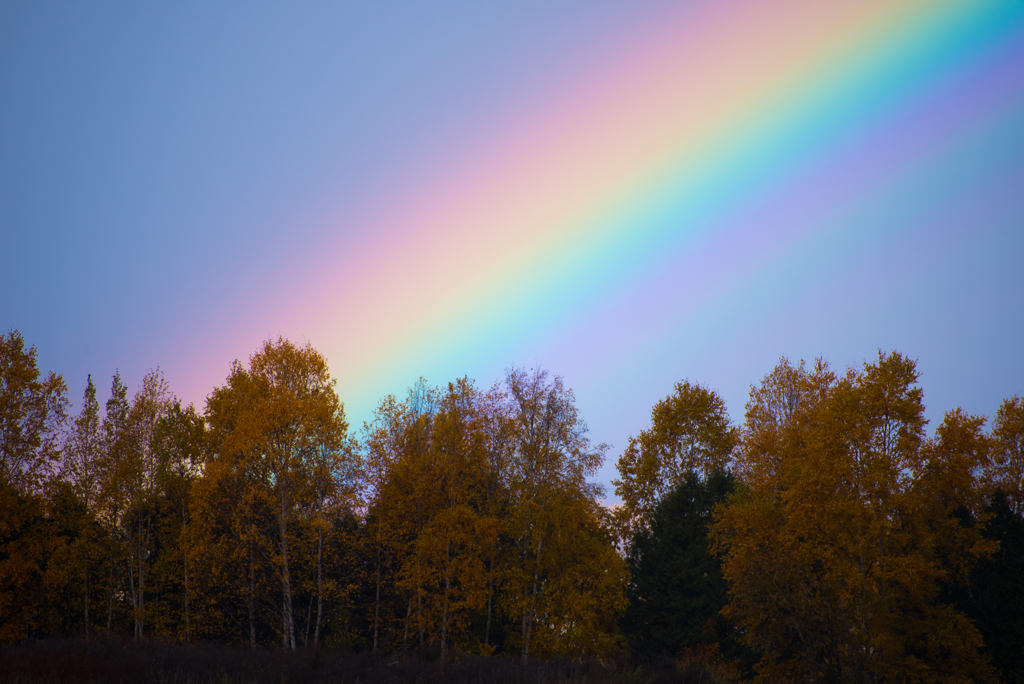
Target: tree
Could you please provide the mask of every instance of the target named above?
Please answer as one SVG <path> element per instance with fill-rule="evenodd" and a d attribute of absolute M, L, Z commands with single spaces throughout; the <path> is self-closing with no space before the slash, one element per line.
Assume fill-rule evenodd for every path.
<path fill-rule="evenodd" d="M 317 608 L 313 640 L 314 647 L 320 644 L 324 611 L 324 600 L 326 595 L 335 596 L 337 591 L 333 581 L 325 580 L 324 559 L 325 539 L 331 532 L 333 522 L 352 512 L 356 502 L 361 470 L 357 455 L 358 451 L 354 442 L 348 442 L 341 450 L 347 457 L 340 467 L 334 451 L 324 449 L 314 450 L 311 462 L 311 487 L 308 508 L 308 515 L 315 533 L 316 585 L 315 589 Z"/>
<path fill-rule="evenodd" d="M 540 572 L 540 585 L 536 601 L 537 611 L 531 635 L 530 652 L 542 655 L 561 655 L 606 654 L 620 652 L 623 646 L 618 628 L 619 619 L 626 606 L 625 590 L 628 579 L 628 567 L 616 549 L 610 517 L 598 502 L 580 492 L 555 492 L 550 504 L 551 510 L 559 518 L 551 537 L 546 544 Z M 506 591 L 513 600 L 523 588 L 522 573 L 507 573 Z M 513 545 L 506 559 L 513 562 L 520 555 Z"/>
<path fill-rule="evenodd" d="M 984 637 L 983 651 L 999 671 L 1001 680 L 1010 684 L 1024 684 L 1024 656 L 1019 645 L 1024 641 L 1024 517 L 1012 510 L 1004 492 L 998 489 L 986 509 L 988 519 L 984 526 L 985 539 L 998 544 L 998 549 L 991 557 L 980 559 L 971 572 L 970 583 L 965 586 L 955 584 L 947 585 L 944 598 L 968 616 Z"/>
<path fill-rule="evenodd" d="M 483 640 L 481 650 L 486 655 L 491 654 L 496 647 L 493 640 L 496 625 L 495 614 L 495 600 L 501 579 L 502 546 L 500 536 L 501 526 L 510 509 L 511 492 L 510 488 L 512 467 L 515 451 L 515 425 L 513 419 L 514 411 L 500 385 L 496 385 L 478 398 L 477 409 L 486 456 L 484 490 L 484 516 L 499 523 L 498 535 L 483 550 L 487 565 L 487 600 Z"/>
<path fill-rule="evenodd" d="M 67 408 L 66 387 L 62 378 L 51 371 L 42 381 L 36 362 L 37 352 L 34 346 L 27 349 L 19 331 L 12 331 L 0 338 L 0 642 L 15 642 L 37 632 L 45 623 L 46 604 L 44 582 L 48 561 L 56 541 L 52 525 L 46 515 L 44 488 L 60 457 L 60 439 Z"/>
<path fill-rule="evenodd" d="M 91 509 L 97 502 L 100 475 L 99 470 L 103 447 L 100 416 L 95 386 L 89 374 L 81 409 L 73 423 L 63 451 L 63 461 L 61 471 L 62 479 L 70 483 L 81 500 Z"/>
<path fill-rule="evenodd" d="M 992 435 L 994 443 L 989 478 L 993 487 L 1001 490 L 1006 494 L 1007 503 L 1013 511 L 1019 515 L 1024 515 L 1024 402 L 1019 395 L 1004 401 L 998 410 L 993 424 Z"/>
<path fill-rule="evenodd" d="M 621 623 L 632 652 L 645 660 L 661 655 L 673 657 L 688 649 L 717 645 L 724 657 L 733 658 L 740 654 L 731 625 L 719 615 L 727 600 L 727 586 L 721 570 L 721 560 L 712 554 L 709 533 L 715 506 L 723 504 L 735 488 L 735 477 L 721 470 L 703 478 L 691 471 L 657 504 L 647 526 L 636 533 L 629 547 L 628 560 L 631 577 L 627 594 L 629 602 Z"/>
<path fill-rule="evenodd" d="M 430 388 L 420 381 L 401 405 L 392 398 L 383 401 L 368 442 L 375 485 L 370 517 L 382 558 L 385 542 L 397 556 L 396 585 L 406 596 L 403 648 L 408 644 L 410 627 L 415 623 L 421 647 L 428 643 L 437 644 L 443 659 L 452 641 L 465 641 L 471 614 L 484 608 L 490 584 L 488 553 L 497 543 L 498 521 L 490 516 L 486 436 L 482 426 L 481 396 L 471 381 L 465 378 L 449 384 L 446 390 Z M 384 579 L 378 575 L 378 591 Z"/>
<path fill-rule="evenodd" d="M 592 449 L 570 391 L 543 373 L 510 372 L 506 392 L 495 388 L 483 394 L 465 377 L 441 389 L 418 382 L 401 403 L 391 396 L 381 403 L 366 438 L 370 494 L 366 523 L 374 544 L 373 647 L 386 643 L 389 634 L 405 648 L 416 638 L 420 647 L 437 647 L 442 658 L 453 645 L 490 654 L 498 647 L 519 650 L 519 655 L 600 652 L 616 649 L 616 617 L 624 604 L 625 566 L 612 544 L 608 522 L 597 500 L 600 489 L 585 480 L 598 465 L 604 446 Z"/>
<path fill-rule="evenodd" d="M 190 643 L 192 631 L 190 603 L 192 586 L 189 527 L 192 520 L 193 487 L 208 456 L 208 444 L 205 422 L 192 405 L 183 408 L 176 398 L 158 421 L 153 435 L 154 447 L 159 460 L 157 512 L 160 525 L 156 531 L 161 549 L 159 573 L 160 593 L 165 603 L 177 594 L 177 607 L 175 611 L 180 618 L 180 635 L 186 643 Z M 175 623 L 175 618 L 164 617 L 165 622 Z"/>
<path fill-rule="evenodd" d="M 276 342 L 269 341 L 251 358 L 248 370 L 236 361 L 225 386 L 215 389 L 208 400 L 207 417 L 220 450 L 218 458 L 235 463 L 245 482 L 244 498 L 249 506 L 264 505 L 274 513 L 274 530 L 257 527 L 252 530 L 271 559 L 281 585 L 281 629 L 284 646 L 294 650 L 296 646 L 290 549 L 294 542 L 294 534 L 290 527 L 303 505 L 315 493 L 316 468 L 324 468 L 333 474 L 347 470 L 347 424 L 324 358 L 309 345 L 299 347 L 280 337 Z"/>
<path fill-rule="evenodd" d="M 376 653 L 382 642 L 382 627 L 396 619 L 396 602 L 404 606 L 403 651 L 408 644 L 413 604 L 417 598 L 423 600 L 416 590 L 416 582 L 408 579 L 399 587 L 398 574 L 409 575 L 409 568 L 402 568 L 409 557 L 416 558 L 411 550 L 419 530 L 423 527 L 425 502 L 421 491 L 415 491 L 425 484 L 427 475 L 418 471 L 426 461 L 426 446 L 433 417 L 436 410 L 436 391 L 421 377 L 401 403 L 393 394 L 385 397 L 376 409 L 373 422 L 364 426 L 366 450 L 366 473 L 368 496 L 366 524 L 373 541 L 374 595 L 372 625 L 372 649 Z M 406 595 L 404 600 L 391 594 L 399 591 Z M 425 638 L 421 629 L 420 642 Z"/>
<path fill-rule="evenodd" d="M 974 622 L 984 636 L 985 650 L 1005 681 L 1012 684 L 1024 684 L 1024 656 L 1019 645 L 1024 641 L 1024 403 L 1018 395 L 1004 401 L 998 410 L 991 431 L 991 458 L 987 475 L 987 482 L 993 493 L 985 513 L 991 516 L 984 526 L 986 538 L 998 544 L 998 551 L 990 558 L 982 558 L 971 574 L 971 582 L 967 590 L 958 592 L 958 605 Z"/>
<path fill-rule="evenodd" d="M 244 461 L 220 457 L 216 435 L 212 435 L 209 460 L 204 465 L 203 476 L 197 479 L 191 489 L 189 523 L 184 531 L 190 580 L 190 631 L 196 638 L 239 641 L 255 648 L 262 639 L 268 622 L 263 620 L 264 615 L 274 613 L 279 618 L 280 594 L 273 591 L 274 571 L 272 558 L 257 547 L 275 527 L 273 513 L 265 503 L 247 494 L 256 485 L 246 472 Z M 280 639 L 280 620 L 270 620 L 269 625 Z"/>
<path fill-rule="evenodd" d="M 127 398 L 127 388 L 122 381 L 119 372 L 114 373 L 102 427 L 102 447 L 99 465 L 99 494 L 97 506 L 98 516 L 104 526 L 108 541 L 107 614 L 107 632 L 111 631 L 114 622 L 115 598 L 120 594 L 121 562 L 126 558 L 126 550 L 123 519 L 127 514 L 130 498 L 130 469 L 125 466 L 133 460 L 131 454 L 135 447 L 130 422 L 130 405 Z"/>
<path fill-rule="evenodd" d="M 128 551 L 128 578 L 134 618 L 136 639 L 142 639 L 145 631 L 147 582 L 152 558 L 153 528 L 157 497 L 166 468 L 165 453 L 158 446 L 158 427 L 173 405 L 174 399 L 161 372 L 157 369 L 144 376 L 142 386 L 134 397 L 128 417 L 127 448 L 119 452 L 118 475 L 124 483 L 128 507 L 122 520 Z"/>
<path fill-rule="evenodd" d="M 440 397 L 434 423 L 429 454 L 437 475 L 436 486 L 440 489 L 439 508 L 419 538 L 417 551 L 422 557 L 421 567 L 427 580 L 433 580 L 439 611 L 435 611 L 434 623 L 438 626 L 442 658 L 453 635 L 461 635 L 468 626 L 470 616 L 484 607 L 491 578 L 487 562 L 489 553 L 498 543 L 499 522 L 487 497 L 495 492 L 487 486 L 491 480 L 488 465 L 487 435 L 483 425 L 488 416 L 481 411 L 481 396 L 470 380 L 464 378 L 450 384 Z"/>
<path fill-rule="evenodd" d="M 44 577 L 54 543 L 52 526 L 46 518 L 45 501 L 41 495 L 23 492 L 9 482 L 0 480 L 0 643 L 15 643 L 39 634 L 46 622 L 46 604 L 44 586 Z"/>
<path fill-rule="evenodd" d="M 157 439 L 157 427 L 173 403 L 173 396 L 161 372 L 157 369 L 145 375 L 141 386 L 129 404 L 127 389 L 118 372 L 114 375 L 102 427 L 101 452 L 94 471 L 98 480 L 98 515 L 107 527 L 110 546 L 108 629 L 112 626 L 115 596 L 121 593 L 118 586 L 124 580 L 130 601 L 134 636 L 136 640 L 144 638 L 147 617 L 146 604 L 150 565 L 153 558 L 153 522 L 162 476 L 166 466 Z M 84 427 L 92 420 L 86 414 L 80 417 Z M 77 467 L 80 472 L 83 465 L 79 462 Z"/>
<path fill-rule="evenodd" d="M 102 581 L 103 568 L 101 562 L 104 549 L 104 534 L 94 514 L 68 482 L 55 480 L 48 487 L 46 507 L 47 531 L 50 542 L 47 546 L 45 568 L 42 578 L 48 606 L 45 633 L 64 636 L 78 636 L 84 630 L 87 640 L 90 634 L 89 589 Z"/>
<path fill-rule="evenodd" d="M 34 345 L 26 350 L 23 336 L 13 329 L 5 336 L 0 336 L 0 482 L 9 484 L 26 493 L 41 491 L 44 479 L 59 457 L 61 431 L 66 415 L 66 386 L 62 377 L 51 372 L 41 381 L 36 363 L 37 351 Z"/>
<path fill-rule="evenodd" d="M 685 480 L 687 473 L 694 472 L 706 476 L 725 469 L 737 440 L 737 433 L 731 426 L 724 402 L 713 390 L 685 381 L 676 384 L 674 394 L 658 402 L 652 409 L 650 427 L 631 439 L 616 465 L 621 479 L 612 480 L 616 493 L 622 500 L 619 517 L 622 538 L 626 540 L 645 527 L 657 503 Z"/>
<path fill-rule="evenodd" d="M 103 438 L 95 386 L 89 374 L 81 409 L 74 421 L 64 447 L 61 478 L 72 486 L 74 492 L 90 514 L 96 510 L 100 489 L 103 452 Z M 90 638 L 90 578 L 99 553 L 97 527 L 94 523 L 83 527 L 83 536 L 76 541 L 77 547 L 73 554 L 82 567 L 83 608 L 86 640 Z"/>
<path fill-rule="evenodd" d="M 513 436 L 514 450 L 509 469 L 510 514 L 506 521 L 506 533 L 513 542 L 516 559 L 510 566 L 506 582 L 509 613 L 519 615 L 521 624 L 520 644 L 522 661 L 527 661 L 538 618 L 545 613 L 545 599 L 551 598 L 552 583 L 546 581 L 559 559 L 559 542 L 565 539 L 566 527 L 576 522 L 576 516 L 570 514 L 574 504 L 583 501 L 595 501 L 600 494 L 600 488 L 587 482 L 586 478 L 594 474 L 602 462 L 607 446 L 603 444 L 593 448 L 587 435 L 587 426 L 579 417 L 572 391 L 564 387 L 561 377 L 550 379 L 546 371 L 513 369 L 506 372 L 506 385 Z"/>
<path fill-rule="evenodd" d="M 763 653 L 759 667 L 763 675 L 813 681 L 960 681 L 992 675 L 978 653 L 981 637 L 964 615 L 939 599 L 943 583 L 964 583 L 974 562 L 993 548 L 959 510 L 983 520 L 981 488 L 972 474 L 983 466 L 987 447 L 977 419 L 953 411 L 932 440 L 925 440 L 922 395 L 914 362 L 897 353 L 879 355 L 877 361 L 838 378 L 821 360 L 810 370 L 783 360 L 758 388 L 753 388 L 747 408 L 747 426 L 737 465 L 746 485 L 717 516 L 714 531 L 730 591 L 726 614 L 745 630 L 747 643 Z"/>

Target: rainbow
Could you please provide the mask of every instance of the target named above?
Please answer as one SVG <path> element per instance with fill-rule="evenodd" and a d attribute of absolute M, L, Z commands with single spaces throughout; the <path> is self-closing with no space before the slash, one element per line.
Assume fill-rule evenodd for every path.
<path fill-rule="evenodd" d="M 837 249 L 856 253 L 872 240 L 910 238 L 864 233 L 863 242 L 830 243 L 831 227 L 865 213 L 870 202 L 899 202 L 885 194 L 906 175 L 956 153 L 957 145 L 995 129 L 1019 129 L 1024 118 L 1024 4 L 1007 0 L 859 0 L 848 2 L 720 0 L 675 4 L 619 43 L 584 73 L 522 99 L 522 109 L 502 116 L 500 129 L 472 144 L 453 144 L 450 158 L 436 160 L 428 176 L 406 187 L 387 187 L 372 210 L 338 219 L 337 239 L 325 253 L 328 273 L 289 312 L 281 327 L 309 340 L 327 355 L 350 413 L 362 419 L 385 392 L 400 392 L 422 374 L 438 383 L 466 373 L 488 383 L 509 363 L 530 363 L 557 339 L 605 337 L 599 352 L 583 347 L 597 369 L 623 364 L 649 341 L 731 293 L 749 290 L 752 303 L 785 293 L 786 281 L 757 286 L 763 267 L 805 249 Z"/>

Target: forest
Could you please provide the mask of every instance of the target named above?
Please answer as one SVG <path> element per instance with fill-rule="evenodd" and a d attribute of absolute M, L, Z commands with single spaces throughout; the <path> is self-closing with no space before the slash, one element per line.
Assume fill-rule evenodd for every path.
<path fill-rule="evenodd" d="M 311 681 L 396 681 L 426 677 L 409 662 L 460 673 L 466 681 L 1024 682 L 1024 401 L 1006 398 L 991 419 L 954 409 L 929 431 L 915 361 L 893 350 L 848 370 L 784 359 L 750 390 L 742 424 L 732 425 L 723 400 L 709 387 L 683 380 L 651 410 L 651 423 L 618 454 L 592 442 L 572 390 L 556 374 L 512 367 L 489 389 L 465 377 L 437 387 L 419 379 L 403 397 L 387 396 L 364 426 L 350 426 L 324 357 L 311 346 L 270 339 L 245 362 L 236 361 L 202 408 L 181 404 L 159 370 L 148 373 L 133 393 L 116 373 L 102 408 L 93 377 L 75 407 L 60 376 L 37 368 L 37 351 L 15 330 L 0 337 L 0 667 L 0 681 L 66 681 L 74 678 L 18 670 L 61 662 L 56 644 L 77 643 L 85 654 L 140 645 L 215 654 L 209 680 L 188 673 L 188 681 L 263 681 L 259 672 L 233 677 L 223 669 L 242 652 L 281 682 L 275 659 L 313 653 L 340 668 Z M 604 506 L 606 492 L 590 480 L 608 457 L 617 459 L 616 506 Z M 343 670 L 343 660 L 371 669 Z"/>

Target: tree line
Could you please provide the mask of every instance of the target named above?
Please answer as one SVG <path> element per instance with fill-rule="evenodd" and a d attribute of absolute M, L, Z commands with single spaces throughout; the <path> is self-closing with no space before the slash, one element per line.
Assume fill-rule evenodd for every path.
<path fill-rule="evenodd" d="M 840 375 L 821 360 L 810 366 L 783 361 L 751 391 L 743 425 L 732 425 L 720 396 L 686 381 L 652 410 L 651 426 L 628 442 L 618 460 L 617 507 L 605 508 L 602 489 L 591 482 L 609 447 L 591 442 L 570 388 L 545 371 L 513 368 L 488 390 L 465 378 L 434 388 L 421 379 L 403 397 L 387 396 L 360 430 L 351 429 L 324 358 L 312 346 L 271 339 L 244 364 L 236 361 L 201 411 L 176 399 L 159 371 L 150 372 L 133 395 L 116 373 L 103 412 L 91 375 L 76 415 L 59 375 L 39 376 L 35 350 L 14 330 L 0 340 L 0 643 L 50 635 L 92 638 L 102 635 L 301 648 L 329 647 L 391 653 L 537 656 L 631 653 L 640 659 L 695 653 L 738 676 L 756 673 L 773 681 L 1022 680 L 1024 669 L 1014 645 L 1024 638 L 1023 403 L 1017 397 L 1004 401 L 988 431 L 985 418 L 953 410 L 929 437 L 915 363 L 895 352 Z"/>

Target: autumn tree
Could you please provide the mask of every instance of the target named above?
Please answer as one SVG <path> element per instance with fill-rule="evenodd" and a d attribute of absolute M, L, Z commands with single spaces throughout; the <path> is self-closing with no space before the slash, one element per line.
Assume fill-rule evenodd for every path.
<path fill-rule="evenodd" d="M 0 338 L 0 642 L 18 641 L 33 633 L 45 623 L 46 604 L 43 583 L 54 541 L 52 526 L 47 519 L 44 485 L 59 459 L 61 430 L 66 414 L 65 385 L 61 377 L 51 372 L 42 380 L 36 362 L 37 352 L 34 346 L 26 349 L 23 337 L 15 330 Z"/>
<path fill-rule="evenodd" d="M 638 531 L 646 527 L 655 506 L 668 493 L 684 482 L 688 473 L 693 472 L 705 477 L 726 468 L 737 440 L 737 434 L 730 424 L 724 401 L 713 391 L 699 385 L 684 381 L 676 384 L 674 394 L 658 402 L 651 411 L 651 426 L 631 439 L 617 463 L 619 478 L 612 481 L 616 495 L 623 500 L 618 512 L 622 538 L 627 540 Z"/>
<path fill-rule="evenodd" d="M 342 445 L 319 446 L 312 451 L 309 461 L 310 474 L 308 495 L 305 499 L 305 513 L 312 529 L 316 571 L 315 576 L 316 615 L 313 637 L 313 646 L 319 646 L 323 626 L 325 597 L 337 598 L 340 589 L 333 580 L 325 579 L 325 540 L 331 534 L 333 522 L 351 514 L 355 506 L 361 484 L 362 472 L 356 444 L 346 434 Z"/>
<path fill-rule="evenodd" d="M 367 524 L 376 542 L 376 583 L 373 618 L 375 647 L 385 640 L 381 634 L 387 624 L 404 649 L 414 639 L 421 647 L 434 645 L 442 656 L 454 645 L 491 654 L 498 643 L 527 655 L 532 651 L 548 654 L 609 651 L 615 649 L 615 619 L 624 604 L 625 565 L 615 551 L 607 518 L 597 500 L 599 489 L 585 480 L 598 465 L 603 447 L 592 449 L 569 390 L 543 373 L 510 372 L 506 386 L 481 392 L 466 378 L 437 389 L 418 382 L 402 402 L 391 396 L 382 402 L 365 438 L 370 489 Z"/>
<path fill-rule="evenodd" d="M 501 386 L 497 384 L 480 396 L 477 403 L 478 425 L 483 440 L 486 457 L 484 480 L 484 516 L 502 524 L 511 509 L 511 478 L 516 448 L 514 410 Z M 487 598 L 483 639 L 481 649 L 484 654 L 491 654 L 496 647 L 493 640 L 496 625 L 496 599 L 503 577 L 502 566 L 503 552 L 500 527 L 499 536 L 490 540 L 482 549 L 487 565 Z"/>
<path fill-rule="evenodd" d="M 817 681 L 963 681 L 992 674 L 977 654 L 981 636 L 963 614 L 938 599 L 943 582 L 964 582 L 974 561 L 992 550 L 981 536 L 981 526 L 968 524 L 958 509 L 982 515 L 978 483 L 971 475 L 982 466 L 986 448 L 976 419 L 957 412 L 949 414 L 933 440 L 925 439 L 922 397 L 914 362 L 897 353 L 879 354 L 877 361 L 839 377 L 821 360 L 810 369 L 783 360 L 750 395 L 744 441 L 736 464 L 746 485 L 719 515 L 715 527 L 725 575 L 731 586 L 726 614 L 743 628 L 748 643 L 763 654 L 759 667 L 764 676 Z"/>
<path fill-rule="evenodd" d="M 204 419 L 191 404 L 183 408 L 180 401 L 175 398 L 156 424 L 152 439 L 159 466 L 156 476 L 157 495 L 154 504 L 156 519 L 154 534 L 160 552 L 154 570 L 155 587 L 161 598 L 159 621 L 164 634 L 180 637 L 187 643 L 191 641 L 192 631 L 191 601 L 193 590 L 190 530 L 193 508 L 193 488 L 208 457 L 208 443 Z"/>
<path fill-rule="evenodd" d="M 376 408 L 373 421 L 364 425 L 366 456 L 367 511 L 366 525 L 372 539 L 374 596 L 372 615 L 372 650 L 376 653 L 382 642 L 382 630 L 397 619 L 394 593 L 399 590 L 397 579 L 402 565 L 411 554 L 410 550 L 424 517 L 422 497 L 406 492 L 409 488 L 423 484 L 415 472 L 415 467 L 424 462 L 425 446 L 436 407 L 436 391 L 422 377 L 401 402 L 393 395 L 386 396 Z M 414 602 L 417 598 L 415 590 L 405 589 L 405 600 L 399 599 L 403 606 L 403 649 L 407 646 Z"/>
<path fill-rule="evenodd" d="M 122 480 L 127 498 L 127 508 L 122 523 L 128 550 L 128 583 L 134 618 L 136 639 L 141 639 L 145 634 L 147 589 L 153 549 L 154 521 L 157 496 L 166 467 L 165 452 L 159 448 L 157 441 L 158 425 L 166 416 L 173 402 L 169 387 L 161 372 L 157 369 L 147 374 L 134 397 L 128 417 L 129 422 L 126 448 L 119 453 L 121 459 L 117 464 L 117 476 Z"/>
<path fill-rule="evenodd" d="M 61 431 L 66 415 L 66 386 L 62 377 L 51 372 L 42 380 L 36 363 L 37 349 L 33 346 L 26 349 L 23 336 L 14 329 L 5 336 L 0 336 L 0 482 L 8 484 L 23 492 L 40 492 L 45 478 L 59 457 Z"/>
<path fill-rule="evenodd" d="M 83 402 L 78 415 L 74 420 L 64 446 L 60 479 L 68 483 L 88 513 L 94 515 L 99 503 L 103 449 L 103 439 L 96 388 L 89 374 L 83 397 Z M 75 541 L 75 548 L 69 551 L 70 558 L 74 560 L 73 565 L 78 566 L 82 583 L 85 636 L 89 640 L 91 623 L 90 610 L 91 576 L 101 553 L 96 525 L 84 525 L 82 537 Z"/>
<path fill-rule="evenodd" d="M 47 556 L 42 577 L 47 607 L 43 627 L 46 634 L 64 636 L 80 636 L 84 630 L 87 640 L 90 633 L 89 588 L 101 585 L 103 577 L 102 559 L 105 536 L 93 512 L 83 501 L 70 483 L 55 478 L 49 485 L 46 500 L 46 523 L 39 531 L 43 533 L 44 546 Z"/>
<path fill-rule="evenodd" d="M 566 532 L 579 520 L 578 506 L 597 500 L 601 489 L 587 481 L 602 463 L 606 445 L 592 445 L 587 435 L 587 426 L 579 416 L 572 390 L 565 388 L 561 377 L 550 378 L 546 371 L 513 368 L 507 372 L 505 381 L 514 446 L 508 476 L 510 510 L 505 525 L 505 533 L 512 540 L 515 562 L 509 563 L 506 581 L 506 604 L 510 613 L 518 616 L 521 629 L 519 642 L 521 657 L 526 662 L 538 623 L 549 627 L 555 622 L 552 615 L 545 615 L 557 583 L 551 581 L 557 574 L 562 553 L 571 552 L 574 538 Z"/>
<path fill-rule="evenodd" d="M 1018 395 L 1001 403 L 994 420 L 992 432 L 993 444 L 992 458 L 988 469 L 990 486 L 1005 493 L 1008 506 L 1019 515 L 1024 515 L 1024 401 Z"/>
<path fill-rule="evenodd" d="M 43 582 L 52 545 L 52 531 L 46 517 L 46 500 L 40 495 L 21 491 L 9 482 L 0 481 L 0 643 L 16 643 L 39 633 L 45 622 L 46 602 Z"/>
<path fill-rule="evenodd" d="M 99 408 L 95 386 L 89 374 L 83 398 L 83 403 L 78 415 L 73 422 L 64 447 L 61 474 L 62 479 L 70 483 L 79 497 L 90 509 L 96 505 L 100 480 L 99 470 L 103 446 Z"/>
<path fill-rule="evenodd" d="M 261 552 L 268 554 L 280 582 L 281 628 L 282 641 L 287 648 L 296 649 L 291 550 L 296 540 L 291 525 L 316 489 L 316 469 L 322 467 L 335 474 L 346 469 L 347 424 L 324 358 L 309 345 L 301 348 L 279 337 L 276 342 L 268 340 L 259 352 L 252 356 L 248 368 L 236 361 L 225 385 L 213 391 L 207 403 L 207 418 L 216 436 L 220 458 L 235 464 L 244 484 L 243 498 L 250 509 L 261 506 L 273 511 L 273 530 L 256 524 L 251 531 L 260 545 Z"/>
<path fill-rule="evenodd" d="M 546 544 L 539 570 L 539 587 L 536 597 L 536 613 L 531 630 L 530 653 L 541 655 L 603 655 L 621 651 L 623 645 L 618 626 L 619 619 L 626 606 L 625 590 L 628 579 L 628 567 L 616 549 L 613 528 L 607 511 L 599 502 L 579 490 L 573 492 L 564 490 L 554 494 L 549 506 L 559 518 Z M 520 571 L 507 574 L 505 587 L 508 605 L 515 606 L 521 600 L 525 570 L 537 569 L 521 566 Z M 521 556 L 519 545 L 510 547 L 509 560 Z"/>
<path fill-rule="evenodd" d="M 128 390 L 117 371 L 112 378 L 110 396 L 107 401 L 101 431 L 101 454 L 99 464 L 99 492 L 97 500 L 97 514 L 103 526 L 108 541 L 106 582 L 107 610 L 106 628 L 109 633 L 113 627 L 118 595 L 122 593 L 121 586 L 123 563 L 126 559 L 126 543 L 124 531 L 124 519 L 127 514 L 131 497 L 130 468 L 125 466 L 133 460 L 134 436 L 130 421 L 130 404 L 128 400 Z"/>
<path fill-rule="evenodd" d="M 261 500 L 248 494 L 257 485 L 246 469 L 244 460 L 223 458 L 220 454 L 215 435 L 211 434 L 210 457 L 204 466 L 203 476 L 195 481 L 190 491 L 189 524 L 183 529 L 190 581 L 189 593 L 190 633 L 197 638 L 247 643 L 253 649 L 261 642 L 267 622 L 280 639 L 280 621 L 263 619 L 268 614 L 280 616 L 280 592 L 272 590 L 275 579 L 272 557 L 256 547 L 266 536 L 260 530 L 273 532 L 274 526 L 273 511 Z"/>
<path fill-rule="evenodd" d="M 393 552 L 397 552 L 396 585 L 407 596 L 403 632 L 403 648 L 408 644 L 410 628 L 414 626 L 421 646 L 436 643 L 443 659 L 451 642 L 463 638 L 472 612 L 482 609 L 488 596 L 489 578 L 486 553 L 497 544 L 498 521 L 488 515 L 487 454 L 480 407 L 480 393 L 465 377 L 442 390 L 418 382 L 401 405 L 392 398 L 382 403 L 368 442 L 375 483 L 370 521 L 381 544 L 387 539 Z"/>

